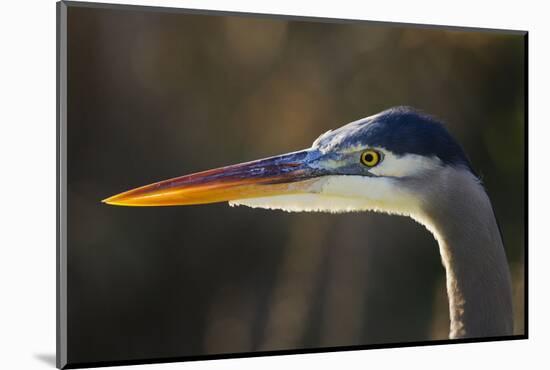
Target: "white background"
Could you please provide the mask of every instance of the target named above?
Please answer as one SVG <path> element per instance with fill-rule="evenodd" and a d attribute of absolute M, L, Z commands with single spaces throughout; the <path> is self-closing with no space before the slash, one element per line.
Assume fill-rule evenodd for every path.
<path fill-rule="evenodd" d="M 0 94 L 0 241 L 0 368 L 18 369 L 53 368 L 55 349 L 55 91 L 55 0 L 19 1 L 2 2 L 0 29 Z M 278 369 L 282 367 L 305 367 L 366 369 L 398 368 L 442 369 L 487 368 L 496 369 L 547 368 L 550 339 L 549 269 L 550 249 L 544 212 L 548 207 L 548 153 L 550 105 L 549 56 L 550 35 L 548 14 L 543 1 L 475 1 L 463 0 L 450 2 L 415 0 L 352 1 L 342 0 L 328 2 L 297 0 L 254 1 L 250 0 L 156 1 L 129 1 L 125 3 L 193 8 L 345 18 L 529 30 L 529 113 L 530 164 L 529 169 L 529 235 L 529 319 L 530 339 L 520 341 L 363 351 L 135 366 L 134 369 Z"/>

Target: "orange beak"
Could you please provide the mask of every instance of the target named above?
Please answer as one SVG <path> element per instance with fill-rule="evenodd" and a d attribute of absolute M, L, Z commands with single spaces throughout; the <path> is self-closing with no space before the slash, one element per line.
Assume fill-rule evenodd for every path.
<path fill-rule="evenodd" d="M 311 168 L 307 165 L 309 152 L 307 150 L 240 164 L 219 168 L 162 181 L 127 191 L 110 197 L 101 201 L 110 205 L 131 206 L 170 206 L 203 204 L 221 202 L 240 199 L 270 196 L 285 194 L 295 194 L 308 192 L 314 178 L 322 175 L 319 170 Z"/>

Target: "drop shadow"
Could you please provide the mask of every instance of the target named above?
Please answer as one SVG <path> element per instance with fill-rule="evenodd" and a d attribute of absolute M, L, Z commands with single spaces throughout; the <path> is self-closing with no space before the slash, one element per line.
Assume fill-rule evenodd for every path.
<path fill-rule="evenodd" d="M 35 354 L 34 357 L 39 360 L 48 365 L 54 367 L 56 366 L 56 355 L 51 353 L 47 353 L 45 354 Z"/>

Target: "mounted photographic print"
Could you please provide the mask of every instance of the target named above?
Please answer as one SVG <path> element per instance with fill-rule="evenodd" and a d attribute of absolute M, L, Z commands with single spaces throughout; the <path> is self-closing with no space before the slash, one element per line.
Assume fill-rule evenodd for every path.
<path fill-rule="evenodd" d="M 58 279 L 57 364 L 58 368 L 114 365 L 455 343 L 526 338 L 527 115 L 526 78 L 527 32 L 253 14 L 71 2 L 58 4 Z"/>

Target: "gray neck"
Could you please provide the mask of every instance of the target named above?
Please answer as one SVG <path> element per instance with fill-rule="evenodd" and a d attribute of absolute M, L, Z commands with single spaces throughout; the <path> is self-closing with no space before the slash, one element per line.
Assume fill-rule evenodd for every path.
<path fill-rule="evenodd" d="M 447 286 L 451 319 L 450 338 L 503 336 L 513 334 L 513 322 L 511 282 L 507 260 L 500 233 L 490 201 L 485 191 L 477 179 L 469 171 L 451 168 L 431 179 L 429 187 L 433 187 L 429 192 L 430 196 L 424 199 L 423 216 L 418 220 L 430 230 L 438 242 L 443 264 L 446 270 Z"/>

